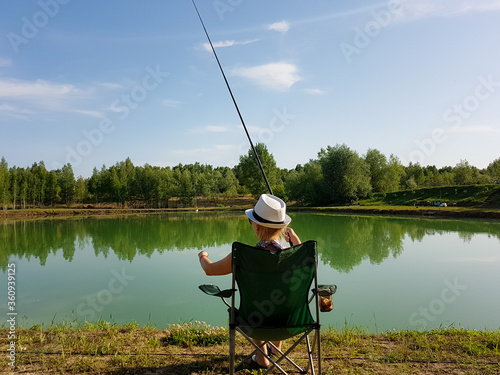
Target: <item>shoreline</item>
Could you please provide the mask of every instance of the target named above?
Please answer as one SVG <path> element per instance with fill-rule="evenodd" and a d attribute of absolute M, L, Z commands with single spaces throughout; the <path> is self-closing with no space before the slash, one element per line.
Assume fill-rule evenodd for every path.
<path fill-rule="evenodd" d="M 324 207 L 300 207 L 292 205 L 287 208 L 290 213 L 301 212 L 332 213 L 345 214 L 360 214 L 390 216 L 404 216 L 432 218 L 432 217 L 447 218 L 478 219 L 500 219 L 500 209 L 477 208 L 471 207 L 424 207 L 402 206 L 346 206 Z M 5 222 L 21 220 L 78 217 L 96 217 L 105 216 L 180 213 L 193 212 L 228 212 L 242 211 L 253 206 L 249 205 L 239 205 L 237 206 L 215 207 L 201 207 L 196 211 L 195 207 L 179 208 L 161 208 L 157 209 L 147 208 L 83 208 L 79 207 L 61 208 L 44 208 L 13 210 L 0 210 L 0 220 Z"/>
<path fill-rule="evenodd" d="M 154 326 L 139 327 L 136 323 L 117 325 L 102 321 L 77 327 L 65 324 L 46 327 L 17 328 L 14 357 L 15 368 L 8 364 L 9 353 L 8 330 L 4 325 L 0 330 L 0 342 L 2 373 L 10 370 L 30 374 L 46 373 L 69 374 L 169 374 L 173 375 L 198 374 L 214 375 L 227 373 L 228 361 L 228 329 L 221 327 L 212 327 L 200 322 L 170 325 L 165 329 L 158 329 Z M 339 331 L 326 329 L 322 334 L 322 366 L 325 373 L 344 373 L 393 375 L 400 374 L 497 374 L 500 370 L 500 330 L 480 331 L 452 327 L 440 328 L 428 331 L 389 331 L 376 334 L 368 333 L 358 328 L 346 328 Z M 237 334 L 237 356 L 240 360 L 252 350 L 251 345 Z M 305 346 L 300 344 L 295 356 L 304 365 L 306 360 Z M 283 346 L 290 347 L 293 341 L 286 340 Z"/>

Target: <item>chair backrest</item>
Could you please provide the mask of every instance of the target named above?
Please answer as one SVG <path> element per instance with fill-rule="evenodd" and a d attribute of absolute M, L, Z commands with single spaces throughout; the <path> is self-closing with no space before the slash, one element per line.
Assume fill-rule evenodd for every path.
<path fill-rule="evenodd" d="M 234 309 L 234 298 L 230 316 L 230 324 L 237 326 L 253 338 L 263 340 L 282 340 L 296 335 L 318 324 L 311 314 L 308 301 L 310 288 L 317 288 L 316 270 L 317 266 L 317 253 L 315 241 L 308 241 L 304 243 L 276 253 L 246 245 L 238 242 L 233 243 L 232 250 L 233 288 L 237 287 L 240 295 L 239 307 Z"/>

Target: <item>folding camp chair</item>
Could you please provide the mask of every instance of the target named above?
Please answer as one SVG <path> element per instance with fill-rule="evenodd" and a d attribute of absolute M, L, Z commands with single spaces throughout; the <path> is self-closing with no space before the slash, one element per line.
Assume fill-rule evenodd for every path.
<path fill-rule="evenodd" d="M 336 290 L 336 285 L 317 285 L 317 253 L 315 241 L 308 241 L 299 245 L 275 253 L 236 242 L 232 243 L 232 288 L 222 291 L 215 285 L 202 285 L 198 287 L 207 294 L 220 297 L 229 308 L 229 353 L 229 373 L 234 375 L 235 365 L 235 331 L 240 333 L 256 348 L 250 357 L 258 351 L 265 352 L 251 339 L 262 340 L 272 345 L 271 341 L 280 341 L 301 335 L 286 352 L 280 352 L 279 358 L 275 360 L 268 354 L 270 365 L 265 374 L 275 368 L 279 369 L 283 374 L 288 374 L 282 367 L 282 362 L 286 360 L 302 373 L 307 373 L 310 366 L 312 375 L 315 374 L 313 360 L 315 346 L 318 374 L 321 375 L 321 345 L 318 301 L 320 296 L 331 296 Z M 306 342 L 309 364 L 303 369 L 288 356 L 304 339 Z M 235 307 L 237 286 L 239 291 L 239 308 Z M 313 330 L 315 334 L 312 347 L 308 336 Z M 310 310 L 310 304 L 313 300 L 314 316 Z"/>

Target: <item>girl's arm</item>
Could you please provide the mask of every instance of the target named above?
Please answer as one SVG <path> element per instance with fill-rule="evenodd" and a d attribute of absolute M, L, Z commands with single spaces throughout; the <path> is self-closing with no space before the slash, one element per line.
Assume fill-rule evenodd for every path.
<path fill-rule="evenodd" d="M 203 251 L 198 254 L 201 266 L 207 275 L 211 276 L 212 275 L 225 275 L 231 273 L 231 253 L 222 259 L 216 262 L 213 262 L 208 259 L 208 253 L 205 251 Z"/>
<path fill-rule="evenodd" d="M 301 244 L 301 243 L 300 239 L 292 228 L 288 227 L 285 230 L 285 241 L 289 243 L 291 242 L 293 245 L 293 246 Z"/>

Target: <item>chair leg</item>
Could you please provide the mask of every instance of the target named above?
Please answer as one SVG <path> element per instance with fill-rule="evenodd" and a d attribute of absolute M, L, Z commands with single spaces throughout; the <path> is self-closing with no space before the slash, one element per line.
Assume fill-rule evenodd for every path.
<path fill-rule="evenodd" d="M 317 346 L 318 344 L 317 353 L 317 359 L 318 375 L 322 375 L 322 360 L 321 341 L 321 335 L 320 330 L 321 329 L 317 328 L 315 334 L 315 339 L 317 339 Z"/>
<path fill-rule="evenodd" d="M 321 364 L 321 345 L 320 330 L 316 328 L 312 343 L 312 347 L 310 346 L 310 342 L 308 337 L 306 338 L 308 353 L 309 362 L 302 373 L 308 373 L 310 366 L 311 368 L 311 374 L 315 375 L 314 360 L 314 355 L 317 345 L 316 359 L 317 357 L 317 367 L 318 375 L 322 375 Z"/>
<path fill-rule="evenodd" d="M 311 374 L 314 375 L 315 375 L 315 372 L 313 360 L 313 350 L 310 343 L 309 336 L 306 336 L 306 341 L 308 354 L 309 362 L 309 366 L 307 366 L 311 368 Z M 308 371 L 308 368 L 306 366 L 305 373 L 309 372 Z M 314 344 L 313 342 L 313 346 L 314 348 Z"/>
<path fill-rule="evenodd" d="M 235 363 L 235 329 L 230 329 L 229 334 L 229 373 L 230 375 L 234 375 Z"/>

